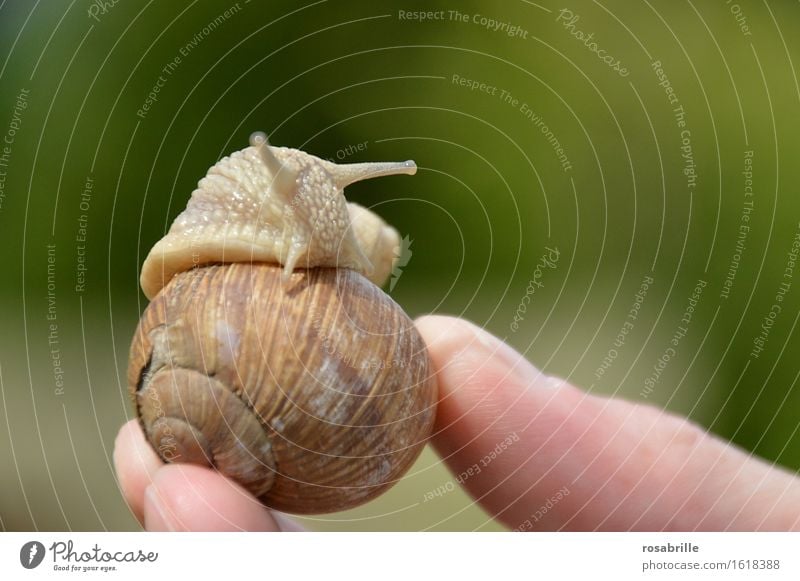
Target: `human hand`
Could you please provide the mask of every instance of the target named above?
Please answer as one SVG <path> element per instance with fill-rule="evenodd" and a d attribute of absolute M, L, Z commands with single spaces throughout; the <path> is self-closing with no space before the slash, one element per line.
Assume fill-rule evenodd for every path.
<path fill-rule="evenodd" d="M 416 322 L 429 348 L 441 393 L 432 445 L 455 475 L 466 474 L 481 458 L 494 457 L 479 471 L 461 480 L 468 493 L 495 519 L 515 530 L 788 530 L 800 528 L 800 480 L 785 470 L 755 458 L 684 419 L 643 404 L 590 395 L 558 379 L 546 376 L 510 347 L 466 320 L 431 315 Z M 143 437 L 137 421 L 124 425 L 117 438 L 114 456 L 121 488 L 135 516 L 150 530 L 299 530 L 298 526 L 284 516 L 268 510 L 242 488 L 211 469 L 189 465 L 164 465 Z M 492 457 L 493 449 L 512 435 L 519 439 Z"/>

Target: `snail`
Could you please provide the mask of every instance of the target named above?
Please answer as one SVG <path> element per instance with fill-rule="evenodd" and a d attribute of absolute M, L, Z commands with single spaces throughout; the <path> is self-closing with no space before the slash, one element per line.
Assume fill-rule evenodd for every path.
<path fill-rule="evenodd" d="M 345 200 L 343 190 L 348 184 L 375 176 L 416 173 L 414 162 L 336 164 L 295 149 L 270 146 L 264 133 L 254 133 L 248 147 L 218 161 L 199 182 L 186 207 L 143 262 L 140 280 L 143 292 L 151 301 L 142 314 L 132 341 L 128 369 L 129 390 L 145 436 L 164 462 L 189 462 L 213 467 L 243 486 L 268 507 L 296 514 L 317 514 L 353 508 L 381 494 L 402 477 L 419 455 L 433 429 L 438 392 L 425 343 L 402 308 L 378 287 L 388 280 L 399 243 L 398 232 L 370 210 Z"/>

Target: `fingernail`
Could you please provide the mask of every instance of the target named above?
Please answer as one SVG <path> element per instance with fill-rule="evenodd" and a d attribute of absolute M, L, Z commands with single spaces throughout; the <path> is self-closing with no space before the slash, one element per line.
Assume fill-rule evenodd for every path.
<path fill-rule="evenodd" d="M 546 375 L 512 347 L 482 328 L 473 325 L 473 332 L 485 353 L 505 366 L 512 377 L 516 380 L 523 383 L 529 387 L 540 387 L 555 388 L 564 382 Z"/>
<path fill-rule="evenodd" d="M 498 360 L 506 366 L 511 374 L 518 380 L 524 381 L 527 383 L 542 383 L 547 377 L 520 353 L 510 345 L 502 341 L 484 329 L 474 325 L 472 325 L 474 335 L 483 350 L 494 359 Z"/>
<path fill-rule="evenodd" d="M 167 532 L 177 530 L 170 516 L 168 511 L 161 501 L 160 494 L 153 483 L 145 490 L 144 517 L 145 530 L 152 532 Z"/>
<path fill-rule="evenodd" d="M 434 353 L 446 353 L 449 358 L 466 357 L 473 358 L 472 364 L 482 366 L 490 363 L 501 366 L 507 377 L 529 388 L 553 390 L 569 384 L 559 378 L 550 378 L 509 345 L 482 328 L 466 320 L 443 316 L 433 316 L 420 317 L 417 322 L 421 327 L 426 340 Z"/>

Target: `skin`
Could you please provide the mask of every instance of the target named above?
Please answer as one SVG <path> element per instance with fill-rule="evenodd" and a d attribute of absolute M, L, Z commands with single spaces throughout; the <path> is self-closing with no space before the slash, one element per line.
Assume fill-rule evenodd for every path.
<path fill-rule="evenodd" d="M 465 489 L 488 513 L 509 528 L 523 530 L 625 531 L 630 530 L 800 530 L 800 479 L 785 470 L 754 457 L 685 420 L 647 405 L 589 395 L 559 379 L 544 375 L 509 346 L 469 322 L 449 317 L 429 316 L 417 320 L 417 327 L 428 345 L 441 390 L 433 445 L 455 476 L 464 472 L 493 450 L 497 444 L 516 432 L 518 438 L 477 474 L 463 480 Z M 122 428 L 116 440 L 114 458 L 122 491 L 132 511 L 147 530 L 227 531 L 232 530 L 275 531 L 300 530 L 289 518 L 266 509 L 238 485 L 210 469 L 188 465 L 164 465 L 145 440 L 137 422 L 131 421 Z M 561 489 L 569 492 L 544 511 L 542 506 Z"/>

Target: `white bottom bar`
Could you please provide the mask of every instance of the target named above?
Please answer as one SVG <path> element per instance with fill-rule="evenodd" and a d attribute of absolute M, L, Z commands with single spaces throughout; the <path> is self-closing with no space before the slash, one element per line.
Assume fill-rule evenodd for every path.
<path fill-rule="evenodd" d="M 175 534 L 117 533 L 0 533 L 0 579 L 34 579 L 43 578 L 162 579 L 169 575 L 199 574 L 204 579 L 232 579 L 231 575 L 256 574 L 258 580 L 299 578 L 333 580 L 370 579 L 384 580 L 435 579 L 547 579 L 570 578 L 604 579 L 800 579 L 798 550 L 799 533 L 442 533 L 415 534 L 411 533 L 197 533 Z"/>

